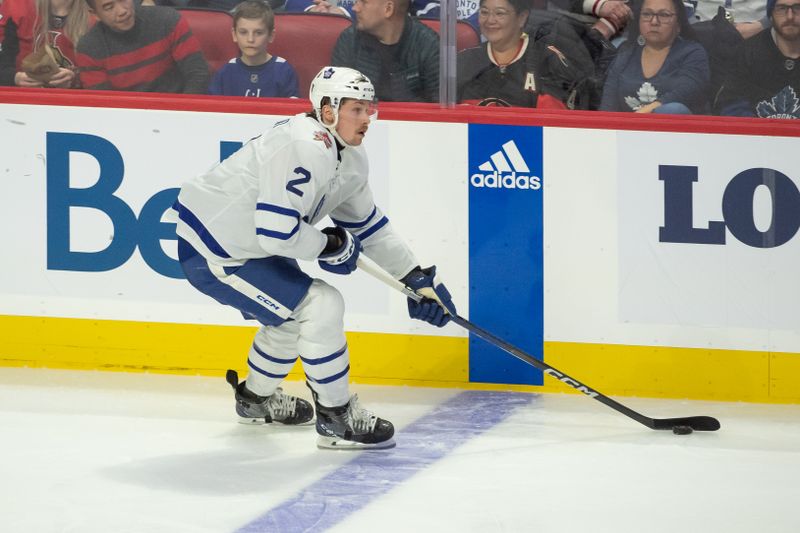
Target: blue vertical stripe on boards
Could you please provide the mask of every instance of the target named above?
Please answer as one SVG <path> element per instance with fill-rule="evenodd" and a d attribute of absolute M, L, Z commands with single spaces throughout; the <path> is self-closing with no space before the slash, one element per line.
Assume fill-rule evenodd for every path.
<path fill-rule="evenodd" d="M 543 357 L 543 187 L 536 188 L 537 183 L 543 185 L 542 127 L 469 124 L 469 305 L 471 321 L 536 357 Z M 542 385 L 543 377 L 540 371 L 470 333 L 469 348 L 470 382 Z"/>

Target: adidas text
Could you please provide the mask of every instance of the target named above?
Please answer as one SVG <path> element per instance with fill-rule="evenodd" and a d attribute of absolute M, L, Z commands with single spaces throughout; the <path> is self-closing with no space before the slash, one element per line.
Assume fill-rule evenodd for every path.
<path fill-rule="evenodd" d="M 522 189 L 539 190 L 541 187 L 541 181 L 540 177 L 536 176 L 519 175 L 514 172 L 502 174 L 495 171 L 490 173 L 484 174 L 476 173 L 471 175 L 470 180 L 471 187 L 490 188 Z"/>

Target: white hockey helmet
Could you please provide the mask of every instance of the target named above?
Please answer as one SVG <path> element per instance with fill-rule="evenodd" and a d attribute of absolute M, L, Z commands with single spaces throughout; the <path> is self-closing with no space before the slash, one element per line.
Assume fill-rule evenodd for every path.
<path fill-rule="evenodd" d="M 338 111 L 343 99 L 364 100 L 370 102 L 370 119 L 374 121 L 377 117 L 377 103 L 374 86 L 368 78 L 357 70 L 345 67 L 325 66 L 313 79 L 310 88 L 309 97 L 318 120 L 324 125 L 342 142 L 335 130 L 338 120 Z M 334 122 L 326 125 L 322 119 L 322 112 L 323 100 L 327 96 L 334 115 Z"/>

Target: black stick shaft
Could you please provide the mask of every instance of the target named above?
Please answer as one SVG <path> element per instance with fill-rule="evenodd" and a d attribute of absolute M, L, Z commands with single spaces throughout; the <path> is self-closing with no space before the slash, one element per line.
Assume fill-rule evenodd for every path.
<path fill-rule="evenodd" d="M 719 421 L 712 417 L 705 416 L 659 419 L 650 418 L 635 411 L 608 397 L 538 359 L 463 318 L 456 315 L 451 317 L 455 323 L 510 354 L 583 393 L 611 408 L 652 429 L 661 430 L 668 430 L 678 426 L 688 426 L 695 430 L 704 431 L 717 431 L 720 427 Z M 358 267 L 374 277 L 418 302 L 422 300 L 422 296 L 392 277 L 375 264 L 366 260 L 362 256 L 357 261 Z"/>
<path fill-rule="evenodd" d="M 451 319 L 457 324 L 517 358 L 531 365 L 549 375 L 621 413 L 644 425 L 653 429 L 655 425 L 652 419 L 641 414 L 608 397 L 551 366 L 492 334 L 458 315 L 454 315 Z"/>

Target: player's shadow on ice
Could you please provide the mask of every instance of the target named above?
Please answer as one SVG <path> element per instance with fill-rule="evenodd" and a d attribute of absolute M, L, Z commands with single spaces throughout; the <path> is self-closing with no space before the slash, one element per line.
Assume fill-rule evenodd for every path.
<path fill-rule="evenodd" d="M 286 487 L 286 480 L 298 480 L 308 475 L 309 480 L 315 479 L 348 460 L 347 454 L 321 454 L 316 447 L 316 433 L 313 425 L 306 427 L 271 427 L 242 425 L 235 427 L 223 435 L 224 445 L 219 449 L 178 454 L 163 455 L 103 468 L 100 474 L 120 483 L 176 492 L 215 495 L 238 493 L 268 493 L 271 486 Z"/>
<path fill-rule="evenodd" d="M 492 429 L 516 412 L 529 406 L 536 396 L 531 394 L 482 391 L 463 391 L 438 405 L 400 430 L 395 438 L 402 444 L 386 451 L 339 452 L 321 451 L 316 448 L 316 432 L 314 426 L 298 427 L 268 426 L 238 426 L 224 434 L 225 445 L 220 449 L 192 453 L 164 455 L 106 468 L 103 473 L 115 481 L 158 489 L 204 494 L 269 493 L 269 487 L 277 487 L 285 491 L 289 479 L 300 487 L 326 475 L 344 465 L 334 477 L 345 482 L 363 477 L 393 486 L 444 458 L 468 441 Z"/>

